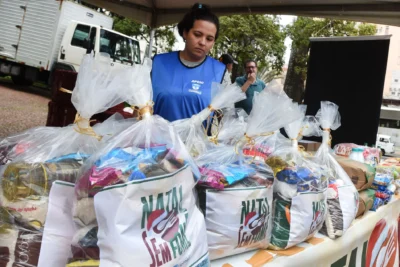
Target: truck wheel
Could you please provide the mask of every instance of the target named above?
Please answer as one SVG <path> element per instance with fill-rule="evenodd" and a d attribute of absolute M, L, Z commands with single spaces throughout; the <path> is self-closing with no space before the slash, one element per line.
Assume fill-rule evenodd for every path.
<path fill-rule="evenodd" d="M 34 83 L 31 81 L 27 81 L 29 80 L 24 79 L 24 77 L 20 76 L 12 76 L 12 80 L 14 84 L 22 86 L 30 86 Z"/>
<path fill-rule="evenodd" d="M 383 149 L 381 149 L 382 156 L 385 156 L 385 150 Z"/>

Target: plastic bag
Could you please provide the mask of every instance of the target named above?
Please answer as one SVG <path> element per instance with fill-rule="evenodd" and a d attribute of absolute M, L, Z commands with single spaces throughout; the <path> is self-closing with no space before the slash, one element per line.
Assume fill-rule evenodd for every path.
<path fill-rule="evenodd" d="M 302 116 L 299 112 L 297 107 L 287 95 L 282 91 L 278 95 L 272 91 L 265 91 L 265 90 L 260 93 L 256 92 L 253 101 L 253 109 L 248 118 L 248 122 L 244 136 L 238 143 L 238 147 L 243 146 L 242 152 L 246 157 L 258 160 L 264 160 L 272 153 L 275 148 L 277 139 L 277 131 L 284 126 L 298 119 Z"/>
<path fill-rule="evenodd" d="M 150 65 L 147 61 L 144 65 L 125 70 L 120 79 L 118 89 L 128 100 L 131 105 L 137 107 L 141 120 L 110 140 L 108 144 L 89 158 L 81 169 L 81 175 L 75 187 L 76 199 L 73 212 L 74 220 L 78 229 L 71 245 L 73 257 L 70 262 L 85 260 L 99 260 L 101 266 L 131 266 L 136 263 L 144 266 L 149 265 L 154 266 L 164 264 L 169 266 L 199 264 L 209 264 L 204 219 L 196 206 L 193 191 L 195 183 L 193 172 L 198 174 L 198 170 L 182 142 L 169 122 L 156 115 L 152 116 L 152 95 L 150 75 Z"/>
<path fill-rule="evenodd" d="M 212 129 L 212 136 L 216 136 L 218 132 L 217 138 L 218 142 L 223 144 L 230 145 L 235 145 L 240 138 L 242 138 L 246 130 L 248 117 L 247 113 L 243 109 L 239 108 L 228 108 L 224 110 L 222 119 L 217 126 Z"/>
<path fill-rule="evenodd" d="M 388 203 L 391 199 L 392 195 L 394 195 L 396 190 L 396 186 L 393 182 L 393 174 L 394 168 L 381 167 L 377 167 L 375 177 L 373 182 L 371 188 L 375 190 L 375 198 L 374 203 L 371 209 L 372 211 L 376 211 L 379 207 Z"/>
<path fill-rule="evenodd" d="M 37 127 L 9 136 L 5 138 L 0 141 L 0 170 L 3 168 L 1 166 L 5 165 L 9 163 L 20 154 L 24 154 L 29 148 L 34 146 L 47 139 L 48 136 L 53 134 L 59 128 L 55 127 Z M 2 174 L 1 170 L 0 172 L 0 176 Z"/>
<path fill-rule="evenodd" d="M 185 144 L 187 149 L 194 158 L 205 152 L 207 148 L 211 145 L 207 137 L 207 132 L 210 126 L 217 124 L 219 119 L 216 115 L 212 121 L 211 116 L 212 112 L 217 111 L 221 114 L 222 109 L 233 105 L 237 102 L 246 98 L 245 94 L 240 87 L 235 84 L 229 85 L 224 88 L 214 83 L 213 82 L 212 91 L 212 95 L 213 95 L 210 106 L 188 119 L 179 120 L 172 123 L 181 138 Z M 216 129 L 211 138 L 217 140 L 218 138 L 218 129 Z M 206 127 L 202 129 L 202 123 L 208 118 Z"/>
<path fill-rule="evenodd" d="M 299 119 L 283 127 L 290 141 L 280 138 L 281 143 L 265 162 L 273 169 L 275 177 L 274 188 L 274 200 L 273 211 L 274 213 L 270 248 L 277 250 L 286 249 L 298 244 L 314 236 L 322 226 L 326 215 L 326 181 L 322 175 L 319 166 L 306 158 L 298 145 L 298 141 L 304 136 L 310 136 L 315 134 L 319 130 L 315 125 L 315 119 L 309 116 L 305 116 L 306 106 L 302 105 L 298 107 L 298 113 L 302 115 Z"/>
<path fill-rule="evenodd" d="M 199 182 L 199 204 L 204 214 L 207 230 L 208 246 L 211 260 L 232 255 L 259 248 L 268 248 L 271 230 L 272 205 L 272 188 L 273 178 L 272 171 L 263 162 L 249 164 L 243 161 L 240 155 L 236 153 L 233 146 L 220 145 L 209 150 L 195 161 L 199 165 L 202 176 Z"/>
<path fill-rule="evenodd" d="M 342 143 L 340 144 L 336 144 L 334 148 L 335 154 L 341 156 L 345 157 L 349 157 L 351 153 L 353 148 L 357 148 L 359 147 L 363 148 L 364 152 L 363 151 L 364 163 L 365 163 L 375 167 L 379 164 L 380 160 L 380 149 L 378 148 L 371 147 L 361 146 L 351 143 Z"/>
<path fill-rule="evenodd" d="M 83 161 L 92 153 L 102 146 L 107 138 L 120 128 L 114 126 L 125 123 L 118 119 L 118 115 L 113 116 L 104 122 L 93 127 L 89 127 L 90 116 L 122 101 L 122 99 L 114 97 L 117 93 L 101 86 L 108 86 L 112 83 L 107 70 L 111 60 L 100 55 L 95 60 L 92 55 L 86 55 L 81 66 L 82 71 L 78 75 L 78 80 L 82 80 L 82 73 L 91 76 L 85 78 L 90 80 L 91 84 L 78 83 L 73 93 L 73 98 L 77 99 L 76 94 L 83 90 L 88 90 L 85 101 L 88 105 L 80 104 L 76 106 L 79 113 L 89 117 L 78 116 L 75 124 L 63 128 L 43 127 L 38 130 L 31 131 L 18 141 L 22 144 L 28 144 L 27 148 L 16 156 L 11 163 L 5 166 L 1 179 L 0 200 L 2 206 L 13 220 L 12 227 L 21 241 L 17 241 L 14 256 L 8 260 L 14 265 L 37 266 L 41 245 L 42 233 L 45 226 L 48 204 L 49 192 L 54 181 L 59 180 L 74 183 L 76 179 Z M 18 242 L 26 242 L 33 245 L 26 247 L 18 245 Z M 52 266 L 50 262 L 45 262 L 43 266 Z M 25 259 L 27 253 L 30 260 Z M 106 71 L 107 75 L 100 73 Z M 99 83 L 102 79 L 107 81 Z M 98 133 L 93 129 L 99 129 Z M 41 254 L 46 253 L 41 250 Z"/>
<path fill-rule="evenodd" d="M 264 138 L 274 138 L 274 132 L 287 122 L 295 119 L 298 115 L 291 100 L 285 95 L 277 95 L 271 92 L 255 94 L 253 102 L 253 109 L 248 119 L 247 130 L 252 135 L 246 135 L 233 146 L 225 146 L 221 145 L 199 157 L 196 161 L 200 168 L 202 176 L 199 182 L 199 202 L 205 216 L 209 249 L 211 258 L 215 259 L 259 248 L 267 248 L 270 242 L 272 215 L 273 173 L 262 157 L 242 157 L 243 147 L 256 145 L 257 136 Z M 264 132 L 270 132 L 267 137 L 262 136 Z M 274 102 L 274 106 L 263 106 Z"/>
<path fill-rule="evenodd" d="M 351 179 L 336 160 L 332 154 L 330 144 L 331 137 L 330 134 L 330 130 L 336 130 L 340 125 L 340 115 L 336 104 L 326 101 L 321 101 L 321 107 L 316 116 L 320 123 L 323 130 L 323 141 L 315 156 L 315 161 L 322 166 L 324 166 L 324 175 L 328 180 L 327 200 L 328 208 L 328 213 L 324 224 L 321 230 L 322 233 L 334 239 L 343 235 L 350 226 L 356 216 L 358 208 L 359 196 L 357 191 Z"/>

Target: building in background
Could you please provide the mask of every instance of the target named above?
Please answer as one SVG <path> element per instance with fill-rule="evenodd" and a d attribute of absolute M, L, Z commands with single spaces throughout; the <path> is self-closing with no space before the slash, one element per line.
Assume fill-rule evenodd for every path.
<path fill-rule="evenodd" d="M 383 98 L 380 117 L 380 121 L 378 130 L 378 134 L 384 134 L 392 137 L 392 141 L 398 148 L 400 145 L 400 27 L 384 25 L 377 25 L 377 35 L 391 35 L 390 42 L 389 53 L 388 57 L 385 81 L 384 85 Z"/>
<path fill-rule="evenodd" d="M 400 27 L 391 26 L 385 25 L 377 25 L 377 35 L 391 35 L 386 74 L 385 80 L 383 97 L 386 99 L 400 99 Z"/>

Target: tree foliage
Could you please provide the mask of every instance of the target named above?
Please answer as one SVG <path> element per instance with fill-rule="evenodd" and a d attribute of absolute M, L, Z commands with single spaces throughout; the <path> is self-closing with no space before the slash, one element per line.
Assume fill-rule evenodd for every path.
<path fill-rule="evenodd" d="M 263 68 L 280 71 L 284 63 L 283 58 L 285 50 L 284 41 L 285 37 L 285 33 L 279 24 L 279 18 L 275 16 L 255 15 L 234 15 L 228 16 L 220 17 L 220 35 L 216 42 L 212 51 L 212 55 L 217 58 L 224 53 L 230 53 L 240 64 L 234 66 L 233 75 L 235 77 L 243 73 L 243 63 L 248 59 L 256 60 L 259 68 Z"/>
<path fill-rule="evenodd" d="M 146 25 L 134 22 L 134 21 L 127 18 L 123 18 L 118 16 L 114 16 L 114 30 L 122 33 L 129 36 L 132 36 L 138 39 L 143 39 L 149 42 L 150 40 L 150 32 L 151 28 Z M 172 51 L 172 49 L 176 40 L 174 32 L 175 25 L 170 25 L 162 27 L 155 29 L 154 44 L 162 50 L 162 51 L 167 52 Z"/>

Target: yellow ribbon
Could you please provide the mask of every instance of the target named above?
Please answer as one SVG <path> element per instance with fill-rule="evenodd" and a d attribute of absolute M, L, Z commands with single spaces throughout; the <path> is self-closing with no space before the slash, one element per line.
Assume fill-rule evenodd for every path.
<path fill-rule="evenodd" d="M 79 125 L 79 122 L 87 120 L 89 125 L 90 123 L 91 122 L 95 120 L 89 120 L 85 118 L 81 117 L 79 113 L 77 113 L 75 117 L 74 123 L 76 124 L 77 128 L 74 128 L 75 131 L 79 133 L 95 137 L 98 141 L 101 141 L 102 137 L 102 136 L 96 134 L 92 127 L 84 128 Z M 72 94 L 72 91 L 62 87 L 60 87 L 59 90 L 60 91 L 65 93 Z"/>
<path fill-rule="evenodd" d="M 331 129 L 329 128 L 323 128 L 323 131 L 325 131 L 329 133 L 329 139 L 328 143 L 329 147 L 331 147 L 332 137 L 331 133 Z"/>
<path fill-rule="evenodd" d="M 273 132 L 266 132 L 268 133 L 263 133 L 252 136 L 247 135 L 247 133 L 244 133 L 244 137 L 246 141 L 243 146 L 249 145 L 251 147 L 250 150 L 251 151 L 252 151 L 256 143 L 255 138 L 263 136 L 263 137 L 267 137 L 272 135 L 275 133 Z M 238 146 L 243 138 L 243 137 L 237 141 L 235 145 L 235 150 L 236 154 L 239 154 Z M 255 154 L 254 156 L 252 162 L 255 158 Z"/>
<path fill-rule="evenodd" d="M 79 113 L 77 113 L 75 118 L 74 123 L 75 123 L 77 128 L 74 128 L 75 131 L 79 133 L 94 137 L 95 138 L 99 141 L 101 141 L 102 137 L 95 132 L 92 127 L 81 127 L 79 123 L 85 121 L 87 121 L 90 126 L 90 122 L 94 121 L 95 120 L 91 120 L 81 117 Z"/>
<path fill-rule="evenodd" d="M 72 94 L 72 91 L 62 87 L 60 87 L 59 90 L 60 91 L 65 93 Z"/>
<path fill-rule="evenodd" d="M 131 107 L 133 110 L 138 112 L 137 118 L 139 119 L 137 120 L 142 120 L 143 118 L 146 114 L 153 115 L 154 111 L 153 109 L 154 103 L 153 101 L 149 101 L 141 108 L 140 108 L 137 106 L 131 106 Z"/>
<path fill-rule="evenodd" d="M 305 154 L 307 153 L 305 147 L 302 145 L 297 145 L 297 147 L 298 151 L 299 151 L 304 154 Z M 299 137 L 297 138 L 290 138 L 291 141 L 298 141 L 298 139 Z M 300 133 L 299 135 L 301 137 Z"/>

